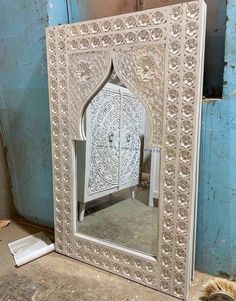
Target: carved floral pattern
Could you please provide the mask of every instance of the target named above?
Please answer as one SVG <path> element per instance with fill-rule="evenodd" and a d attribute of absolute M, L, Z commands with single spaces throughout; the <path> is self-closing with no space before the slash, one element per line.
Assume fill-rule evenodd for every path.
<path fill-rule="evenodd" d="M 76 71 L 76 78 L 78 78 L 78 79 L 81 83 L 85 82 L 90 79 L 92 71 L 91 73 L 91 71 L 90 64 L 87 62 L 82 62 L 78 64 Z"/>
<path fill-rule="evenodd" d="M 86 111 L 86 122 L 90 126 L 86 128 L 86 148 L 90 151 L 88 165 L 88 196 L 102 191 L 116 188 L 120 185 L 125 185 L 137 182 L 139 178 L 140 152 L 141 142 L 138 138 L 144 134 L 144 126 L 145 110 L 139 100 L 126 89 L 122 89 L 122 94 L 119 87 L 113 85 L 107 84 L 92 100 Z"/>
<path fill-rule="evenodd" d="M 111 67 L 111 58 L 110 53 L 101 51 L 92 54 L 88 53 L 77 53 L 69 54 L 68 57 L 69 93 L 70 102 L 69 103 L 71 130 L 72 139 L 79 140 L 83 139 L 81 136 L 81 120 L 83 109 L 90 97 L 93 96 L 94 90 L 101 85 L 106 74 L 108 74 Z"/>
<path fill-rule="evenodd" d="M 154 59 L 149 57 L 150 56 L 145 56 L 141 58 L 140 58 L 137 64 L 136 73 L 140 80 L 147 81 L 151 79 L 155 76 L 156 70 L 156 63 Z"/>
<path fill-rule="evenodd" d="M 118 51 L 114 51 L 113 56 L 113 62 L 116 73 L 121 80 L 143 103 L 145 105 L 150 121 L 150 134 L 151 138 L 150 145 L 161 147 L 162 143 L 162 126 L 163 110 L 164 88 L 164 79 L 165 63 L 164 59 L 165 49 L 165 45 L 158 44 L 155 46 L 153 45 L 136 47 L 131 49 L 124 49 L 122 52 Z"/>
<path fill-rule="evenodd" d="M 201 75 L 199 63 L 202 55 L 204 7 L 203 1 L 199 0 L 153 10 L 64 26 L 47 28 L 47 48 L 52 139 L 54 185 L 55 231 L 56 250 L 61 253 L 154 288 L 178 298 L 186 300 L 189 283 L 191 243 L 191 218 L 193 214 L 194 184 L 197 146 L 195 136 L 198 132 L 199 110 L 199 79 Z M 82 113 L 88 101 L 106 80 L 110 73 L 112 60 L 116 66 L 118 76 L 143 102 L 150 114 L 153 134 L 151 144 L 161 146 L 161 162 L 159 242 L 157 260 L 147 259 L 78 237 L 74 235 L 73 206 L 72 139 L 83 139 L 80 125 Z M 157 69 L 164 73 L 157 74 Z M 154 59 L 156 66 L 151 63 Z"/>

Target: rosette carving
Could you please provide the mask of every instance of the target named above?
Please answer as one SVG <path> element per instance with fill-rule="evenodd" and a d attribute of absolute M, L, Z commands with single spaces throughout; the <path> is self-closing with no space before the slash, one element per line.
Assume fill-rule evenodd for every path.
<path fill-rule="evenodd" d="M 47 48 L 52 142 L 55 219 L 55 231 L 56 251 L 143 284 L 186 301 L 189 284 L 189 274 L 191 269 L 190 254 L 192 250 L 191 219 L 193 215 L 195 187 L 196 157 L 197 147 L 195 138 L 198 133 L 200 102 L 201 96 L 198 88 L 202 81 L 201 66 L 203 51 L 203 31 L 205 11 L 204 0 L 199 0 L 137 13 L 66 25 L 47 28 Z M 157 260 L 141 255 L 107 246 L 75 235 L 74 206 L 74 184 L 72 160 L 72 140 L 83 140 L 81 128 L 81 119 L 88 102 L 107 80 L 112 67 L 112 60 L 119 78 L 142 102 L 149 113 L 152 134 L 150 144 L 161 147 L 161 165 L 159 223 L 159 239 Z"/>

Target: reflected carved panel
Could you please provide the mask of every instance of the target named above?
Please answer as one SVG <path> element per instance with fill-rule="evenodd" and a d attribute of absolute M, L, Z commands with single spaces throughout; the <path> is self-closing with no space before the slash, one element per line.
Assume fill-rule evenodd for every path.
<path fill-rule="evenodd" d="M 144 137 L 145 125 L 145 109 L 137 98 L 127 93 L 123 93 L 122 97 L 121 120 L 121 155 L 120 166 L 120 185 L 126 185 L 131 182 L 132 183 L 138 182 L 140 170 L 141 142 L 142 143 L 140 138 Z"/>
<path fill-rule="evenodd" d="M 120 110 L 121 108 L 120 95 L 119 91 L 103 89 L 93 99 L 86 112 L 86 122 L 87 126 L 86 139 L 89 152 L 89 173 L 88 194 L 92 194 L 113 188 L 118 186 L 119 178 L 118 172 L 119 166 L 119 147 L 120 119 Z"/>
<path fill-rule="evenodd" d="M 201 0 L 157 9 L 75 24 L 52 27 L 47 29 L 47 48 L 52 139 L 56 251 L 143 284 L 180 299 L 187 300 L 191 267 L 192 242 L 196 171 L 201 92 L 205 19 L 205 3 Z M 83 140 L 82 116 L 89 101 L 105 82 L 111 72 L 112 64 L 120 79 L 142 102 L 149 113 L 151 122 L 151 146 L 159 146 L 161 150 L 161 170 L 159 224 L 159 239 L 157 259 L 147 258 L 111 247 L 97 241 L 91 241 L 75 234 L 75 216 L 73 165 L 73 140 Z"/>

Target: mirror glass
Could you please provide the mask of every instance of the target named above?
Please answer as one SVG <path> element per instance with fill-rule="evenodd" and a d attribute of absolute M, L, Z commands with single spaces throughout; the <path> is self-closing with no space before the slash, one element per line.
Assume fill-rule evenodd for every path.
<path fill-rule="evenodd" d="M 90 102 L 84 114 L 83 125 L 86 141 L 76 141 L 76 155 L 78 198 L 78 232 L 98 239 L 154 256 L 157 254 L 158 220 L 159 153 L 159 149 L 149 147 L 150 125 L 149 116 L 144 106 L 134 94 L 122 84 L 113 70 L 108 81 Z"/>

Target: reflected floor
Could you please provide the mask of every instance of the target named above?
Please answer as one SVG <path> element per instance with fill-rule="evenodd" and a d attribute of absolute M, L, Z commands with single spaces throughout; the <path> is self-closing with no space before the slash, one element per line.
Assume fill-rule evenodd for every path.
<path fill-rule="evenodd" d="M 131 199 L 129 195 L 129 190 L 124 191 L 119 193 L 119 195 L 115 194 L 109 201 L 109 206 L 100 210 L 91 213 L 85 217 L 84 221 L 79 223 L 79 232 L 87 235 L 111 242 L 128 248 L 137 250 L 155 256 L 157 253 L 157 223 L 158 207 L 149 207 L 143 199 L 147 199 L 147 192 L 142 190 L 136 194 L 136 199 Z M 124 195 L 128 196 L 128 198 L 124 199 Z M 90 207 L 88 213 L 92 211 Z M 94 201 L 94 202 L 98 203 L 98 200 Z M 92 204 L 90 201 L 89 205 Z"/>

